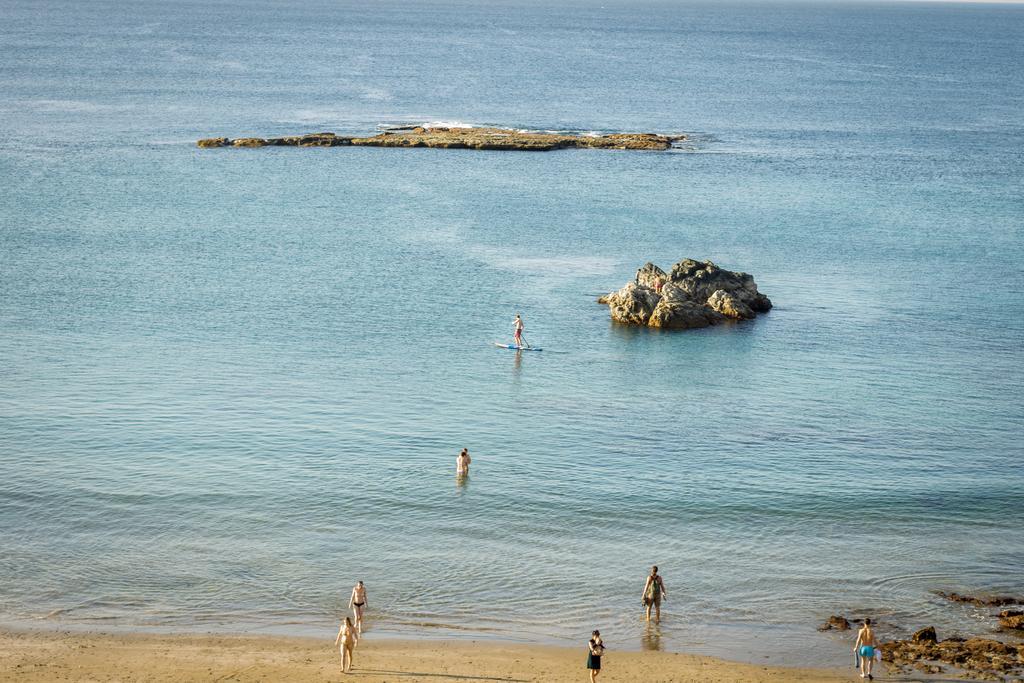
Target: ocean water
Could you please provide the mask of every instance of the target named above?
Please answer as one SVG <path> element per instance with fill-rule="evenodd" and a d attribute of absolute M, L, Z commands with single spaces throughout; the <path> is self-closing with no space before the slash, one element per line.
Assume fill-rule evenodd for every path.
<path fill-rule="evenodd" d="M 829 614 L 874 615 L 891 635 L 934 623 L 941 635 L 991 632 L 987 610 L 948 604 L 932 591 L 1024 593 L 1024 240 L 1024 9 L 1013 6 L 908 3 L 344 2 L 95 2 L 0 0 L 0 609 L 0 623 L 43 627 L 264 631 L 331 635 L 356 579 L 369 586 L 371 633 L 573 643 L 600 627 L 612 647 L 680 650 L 786 663 L 846 662 L 849 642 L 814 630 Z M 196 138 L 309 132 L 370 133 L 380 126 L 435 121 L 557 130 L 687 132 L 691 140 L 670 153 L 564 151 L 541 154 L 369 148 L 197 150 Z M 647 259 L 666 267 L 688 256 L 751 272 L 776 309 L 752 323 L 674 334 L 613 326 L 595 296 L 623 285 Z M 638 599 L 650 564 L 660 565 L 670 595 L 662 625 L 643 626 Z M 491 345 L 508 338 L 516 311 L 541 353 L 516 354 Z M 475 458 L 469 481 L 456 482 L 453 458 L 465 446 Z"/>

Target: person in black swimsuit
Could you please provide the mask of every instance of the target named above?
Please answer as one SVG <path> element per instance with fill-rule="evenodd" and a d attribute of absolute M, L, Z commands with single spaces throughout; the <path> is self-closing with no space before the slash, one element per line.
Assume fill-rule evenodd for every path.
<path fill-rule="evenodd" d="M 588 643 L 588 649 L 587 668 L 589 672 L 591 683 L 595 683 L 601 669 L 601 659 L 605 649 L 600 634 L 599 630 L 594 630 L 591 638 Z"/>
<path fill-rule="evenodd" d="M 349 608 L 353 610 L 355 618 L 355 627 L 360 636 L 362 633 L 362 622 L 363 612 L 367 602 L 367 598 L 366 589 L 361 579 L 353 589 L 351 594 Z"/>

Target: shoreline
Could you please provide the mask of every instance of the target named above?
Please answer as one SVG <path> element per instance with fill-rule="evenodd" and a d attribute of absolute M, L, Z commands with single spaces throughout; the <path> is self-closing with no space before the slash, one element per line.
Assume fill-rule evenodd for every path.
<path fill-rule="evenodd" d="M 338 653 L 329 634 L 322 638 L 235 634 L 169 634 L 18 630 L 0 629 L 0 681 L 38 682 L 59 680 L 236 681 L 332 681 L 353 679 L 370 683 L 389 681 L 504 681 L 508 682 L 586 680 L 585 649 L 494 640 L 478 640 L 374 638 L 371 631 L 355 651 L 354 668 L 349 677 L 341 673 Z M 781 667 L 733 662 L 707 656 L 668 652 L 618 651 L 611 646 L 604 660 L 600 681 L 701 681 L 766 683 L 770 681 L 833 682 L 858 680 L 854 674 L 833 669 Z"/>

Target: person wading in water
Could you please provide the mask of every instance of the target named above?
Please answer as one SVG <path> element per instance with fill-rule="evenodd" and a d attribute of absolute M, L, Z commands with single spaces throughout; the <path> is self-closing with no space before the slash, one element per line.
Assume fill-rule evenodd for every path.
<path fill-rule="evenodd" d="M 358 581 L 351 592 L 349 608 L 353 610 L 355 618 L 355 626 L 359 635 L 362 634 L 363 613 L 367 603 L 367 596 L 365 587 L 363 581 Z"/>
<path fill-rule="evenodd" d="M 662 599 L 667 597 L 667 595 L 662 578 L 658 573 L 658 567 L 653 565 L 650 575 L 647 577 L 642 595 L 642 600 L 646 610 L 646 619 L 649 623 L 651 616 L 651 610 L 654 606 L 656 622 L 660 622 L 660 607 Z"/>

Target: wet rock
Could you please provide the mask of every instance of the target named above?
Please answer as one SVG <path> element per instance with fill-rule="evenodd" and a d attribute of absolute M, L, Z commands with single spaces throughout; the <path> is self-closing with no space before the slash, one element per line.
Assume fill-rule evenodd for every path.
<path fill-rule="evenodd" d="M 231 140 L 225 137 L 215 138 L 201 139 L 197 142 L 197 146 L 201 148 L 213 148 L 229 146 L 231 144 Z"/>
<path fill-rule="evenodd" d="M 232 141 L 231 145 L 234 147 L 249 147 L 251 148 L 268 146 L 270 144 L 268 140 L 260 138 L 240 138 Z"/>
<path fill-rule="evenodd" d="M 619 304 L 623 290 L 602 297 L 597 301 L 610 305 L 612 320 L 669 329 L 694 329 L 722 323 L 731 320 L 746 320 L 754 318 L 758 312 L 767 312 L 772 305 L 769 299 L 758 291 L 756 284 L 749 274 L 721 269 L 712 262 L 684 259 L 674 265 L 668 274 L 653 263 L 648 263 L 638 269 L 634 284 L 652 291 L 659 298 L 644 322 L 644 316 L 622 315 Z"/>
<path fill-rule="evenodd" d="M 1024 604 L 1024 597 L 1006 596 L 976 596 L 964 595 L 953 592 L 949 593 L 936 590 L 936 594 L 948 600 L 955 602 L 972 604 L 978 606 L 1002 606 Z"/>
<path fill-rule="evenodd" d="M 998 614 L 999 626 L 1004 629 L 1015 630 L 1024 630 L 1024 611 L 1018 610 L 1003 610 Z"/>
<path fill-rule="evenodd" d="M 914 642 L 921 643 L 926 642 L 937 643 L 937 635 L 934 627 L 928 626 L 930 627 L 923 628 L 914 633 L 912 638 Z"/>
<path fill-rule="evenodd" d="M 1024 646 L 979 637 L 967 639 L 951 638 L 941 641 L 933 641 L 934 629 L 929 627 L 919 631 L 910 639 L 883 643 L 881 647 L 884 660 L 900 666 L 912 666 L 928 673 L 935 673 L 929 667 L 947 665 L 961 670 L 974 678 L 1000 680 L 1009 675 L 1019 674 L 1024 668 Z"/>
<path fill-rule="evenodd" d="M 851 625 L 849 620 L 842 616 L 837 615 L 833 615 L 829 617 L 828 621 L 821 625 L 818 629 L 819 631 L 834 630 L 846 631 L 850 629 Z"/>
<path fill-rule="evenodd" d="M 940 674 L 945 670 L 941 666 L 924 662 L 915 662 L 914 667 L 926 673 L 931 674 Z"/>

